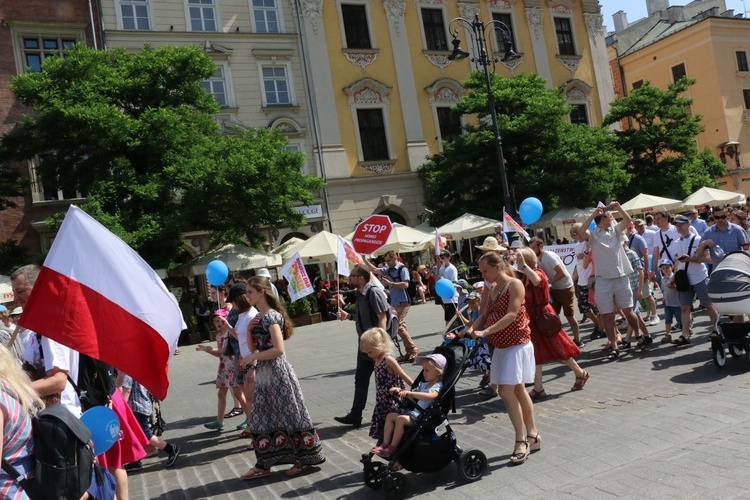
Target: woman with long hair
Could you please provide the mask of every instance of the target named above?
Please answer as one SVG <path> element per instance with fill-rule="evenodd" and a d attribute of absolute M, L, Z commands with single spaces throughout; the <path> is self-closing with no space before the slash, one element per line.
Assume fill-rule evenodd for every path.
<path fill-rule="evenodd" d="M 497 390 L 504 403 L 515 432 L 515 443 L 510 459 L 510 465 L 524 464 L 531 452 L 541 449 L 541 438 L 535 424 L 533 403 L 523 384 L 534 382 L 534 349 L 531 343 L 531 334 L 528 317 L 524 306 L 525 290 L 521 281 L 515 278 L 511 269 L 499 253 L 488 250 L 479 260 L 479 269 L 485 282 L 494 285 L 483 294 L 483 300 L 479 316 L 468 329 L 473 338 L 487 338 L 489 343 L 494 347 L 490 371 L 490 382 Z"/>
<path fill-rule="evenodd" d="M 285 356 L 285 342 L 293 335 L 293 325 L 285 309 L 273 293 L 268 279 L 256 276 L 248 280 L 247 299 L 259 312 L 248 327 L 248 338 L 252 345 L 252 353 L 242 358 L 240 366 L 255 372 L 255 382 L 254 397 L 249 401 L 251 408 L 248 428 L 255 443 L 256 465 L 240 478 L 248 480 L 271 475 L 271 467 L 282 464 L 293 465 L 283 473 L 288 477 L 296 476 L 309 467 L 323 463 L 325 459 L 322 453 L 320 441 L 305 405 L 300 385 L 295 372 Z"/>
<path fill-rule="evenodd" d="M 541 316 L 545 307 L 548 303 L 548 283 L 546 275 L 538 266 L 538 262 L 535 252 L 529 248 L 521 248 L 516 251 L 516 261 L 518 273 L 526 291 L 525 300 L 525 306 L 530 318 L 531 340 L 534 347 L 534 354 L 536 367 L 534 381 L 534 387 L 530 394 L 533 399 L 546 397 L 542 379 L 542 365 L 552 361 L 560 361 L 566 364 L 574 372 L 576 379 L 571 391 L 582 390 L 589 377 L 589 373 L 581 368 L 573 358 L 580 355 L 581 351 L 562 328 L 553 336 L 548 336 L 541 333 L 536 325 L 535 318 Z"/>
<path fill-rule="evenodd" d="M 31 381 L 21 367 L 17 360 L 8 349 L 0 345 L 0 455 L 7 460 L 20 473 L 26 475 L 34 472 L 33 447 L 33 441 L 31 417 L 45 406 L 31 385 Z M 13 500 L 29 498 L 12 478 L 0 468 L 0 498 Z"/>

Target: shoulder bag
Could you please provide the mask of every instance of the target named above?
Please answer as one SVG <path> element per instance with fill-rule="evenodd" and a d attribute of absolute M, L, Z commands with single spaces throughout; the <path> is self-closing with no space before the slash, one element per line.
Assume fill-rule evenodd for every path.
<path fill-rule="evenodd" d="M 687 262 L 684 268 L 679 270 L 675 272 L 674 280 L 676 288 L 678 292 L 685 292 L 689 290 L 690 286 L 689 279 L 687 274 L 687 270 L 690 263 L 691 262 Z M 686 255 L 690 256 L 695 238 L 695 236 L 693 236 L 690 242 L 688 250 Z"/>

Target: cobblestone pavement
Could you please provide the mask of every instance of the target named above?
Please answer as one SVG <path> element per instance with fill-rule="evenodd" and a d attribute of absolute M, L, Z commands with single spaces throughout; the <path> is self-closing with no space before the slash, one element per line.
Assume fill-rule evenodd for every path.
<path fill-rule="evenodd" d="M 729 359 L 724 369 L 715 368 L 706 336 L 709 321 L 703 313 L 697 317 L 693 344 L 683 347 L 658 344 L 664 324 L 650 328 L 657 340 L 647 353 L 631 352 L 612 362 L 606 362 L 601 339 L 588 343 L 578 361 L 592 375 L 583 391 L 570 392 L 575 377 L 564 365 L 552 364 L 545 367 L 544 384 L 549 397 L 535 405 L 538 425 L 543 439 L 543 448 L 520 467 L 506 466 L 513 443 L 512 428 L 499 398 L 486 401 L 477 395 L 478 375 L 468 371 L 457 387 L 457 412 L 449 417 L 462 449 L 481 449 L 490 462 L 484 477 L 475 483 L 462 484 L 454 464 L 435 474 L 406 473 L 411 497 L 487 499 L 516 497 L 535 498 L 746 498 L 750 456 L 750 413 L 750 365 L 745 358 Z M 217 360 L 186 345 L 172 362 L 169 395 L 162 406 L 167 425 L 165 438 L 182 446 L 182 455 L 173 470 L 164 468 L 165 456 L 144 460 L 144 470 L 130 474 L 131 499 L 236 498 L 375 499 L 383 495 L 364 486 L 360 456 L 373 446 L 366 425 L 357 430 L 336 424 L 332 417 L 346 414 L 352 402 L 356 338 L 352 322 L 329 322 L 297 329 L 287 346 L 287 355 L 300 378 L 309 411 L 324 444 L 327 463 L 305 474 L 288 480 L 278 472 L 269 477 L 248 482 L 237 479 L 254 464 L 254 456 L 234 429 L 243 417 L 226 420 L 231 431 L 220 433 L 206 430 L 202 424 L 213 420 L 216 409 L 215 377 Z M 412 307 L 406 321 L 419 348 L 427 352 L 440 343 L 442 311 L 433 303 Z M 585 339 L 592 328 L 590 322 L 582 326 Z"/>

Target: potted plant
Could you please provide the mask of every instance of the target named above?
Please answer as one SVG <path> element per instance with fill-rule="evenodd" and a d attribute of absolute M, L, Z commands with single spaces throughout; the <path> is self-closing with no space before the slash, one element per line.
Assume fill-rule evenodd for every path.
<path fill-rule="evenodd" d="M 309 295 L 287 305 L 287 311 L 292 319 L 295 326 L 302 326 L 319 323 L 322 321 L 321 315 L 317 310 L 317 303 L 313 295 Z"/>

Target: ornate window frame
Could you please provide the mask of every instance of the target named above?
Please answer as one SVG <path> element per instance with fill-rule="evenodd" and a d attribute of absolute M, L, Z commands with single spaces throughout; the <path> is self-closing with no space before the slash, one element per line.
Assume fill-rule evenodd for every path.
<path fill-rule="evenodd" d="M 579 79 L 573 79 L 568 82 L 564 91 L 567 104 L 574 105 L 584 105 L 589 126 L 592 126 L 591 107 L 592 109 L 591 93 L 594 87 Z"/>
<path fill-rule="evenodd" d="M 448 78 L 442 78 L 435 81 L 429 86 L 424 89 L 428 95 L 428 101 L 432 111 L 439 151 L 443 151 L 443 140 L 441 133 L 438 116 L 438 108 L 449 108 L 461 101 L 466 90 L 455 80 Z M 460 119 L 462 126 L 465 125 L 465 117 L 462 115 Z"/>
<path fill-rule="evenodd" d="M 298 122 L 292 118 L 283 116 L 273 120 L 269 126 L 269 129 L 276 130 L 285 136 L 288 142 L 287 149 L 302 152 L 305 156 L 305 162 L 303 166 L 303 172 L 308 175 L 315 175 L 311 168 L 305 142 L 306 132 L 304 128 L 300 126 Z"/>
<path fill-rule="evenodd" d="M 369 77 L 358 80 L 348 87 L 344 88 L 344 92 L 348 95 L 348 106 L 351 111 L 352 123 L 358 148 L 358 166 L 371 173 L 391 173 L 396 163 L 392 141 L 392 133 L 390 123 L 390 102 L 387 96 L 393 89 L 378 81 Z M 362 143 L 357 113 L 358 109 L 380 109 L 383 114 L 383 118 L 389 159 L 372 162 L 364 162 Z"/>
<path fill-rule="evenodd" d="M 556 57 L 562 65 L 572 73 L 575 73 L 582 59 L 581 50 L 577 41 L 578 35 L 575 20 L 575 14 L 574 12 L 575 6 L 570 0 L 548 0 L 549 12 L 550 20 L 556 48 Z M 574 51 L 574 55 L 563 55 L 559 54 L 559 45 L 557 39 L 557 33 L 555 27 L 555 19 L 564 18 L 569 20 Z"/>

